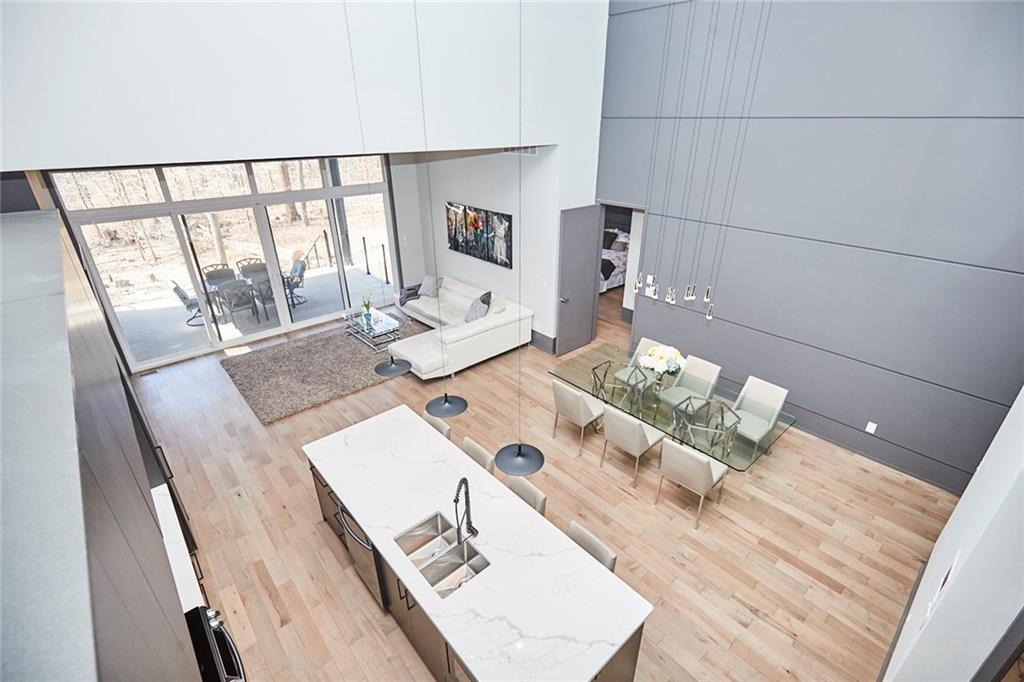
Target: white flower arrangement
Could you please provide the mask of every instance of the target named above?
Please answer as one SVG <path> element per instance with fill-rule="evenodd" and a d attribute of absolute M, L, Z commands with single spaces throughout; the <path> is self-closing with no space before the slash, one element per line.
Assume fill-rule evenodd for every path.
<path fill-rule="evenodd" d="M 680 369 L 683 363 L 683 357 L 679 351 L 673 347 L 665 345 L 658 345 L 652 347 L 643 355 L 638 358 L 638 364 L 642 367 L 653 371 L 659 374 L 674 373 Z"/>

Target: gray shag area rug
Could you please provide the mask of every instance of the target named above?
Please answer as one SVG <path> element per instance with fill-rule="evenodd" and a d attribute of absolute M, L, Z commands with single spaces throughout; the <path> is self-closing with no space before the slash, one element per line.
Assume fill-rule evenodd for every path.
<path fill-rule="evenodd" d="M 387 352 L 375 353 L 361 341 L 346 334 L 342 327 L 239 355 L 222 359 L 221 364 L 255 414 L 265 425 L 387 380 L 374 372 L 375 365 L 389 358 Z M 427 331 L 429 327 L 413 320 L 404 320 L 400 328 L 400 339 Z"/>

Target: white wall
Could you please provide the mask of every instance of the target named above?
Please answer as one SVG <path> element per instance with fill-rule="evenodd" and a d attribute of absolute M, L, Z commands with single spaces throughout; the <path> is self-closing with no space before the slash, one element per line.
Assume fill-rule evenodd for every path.
<path fill-rule="evenodd" d="M 556 326 L 556 294 L 558 255 L 558 233 L 560 214 L 558 183 L 558 148 L 541 146 L 535 155 L 518 155 L 494 150 L 467 152 L 440 152 L 394 157 L 392 161 L 393 189 L 401 242 L 418 239 L 410 233 L 419 230 L 424 257 L 417 265 L 427 272 L 450 276 L 522 303 L 534 310 L 533 330 L 554 338 Z M 445 205 L 447 200 L 513 215 L 513 268 L 509 269 L 448 249 L 446 229 Z M 412 276 L 403 259 L 406 282 L 414 283 L 420 281 Z M 436 268 L 432 265 L 436 252 Z"/>
<path fill-rule="evenodd" d="M 524 157 L 524 216 L 513 206 L 508 174 L 515 156 L 450 158 L 437 162 L 436 212 L 448 198 L 512 213 L 530 270 L 524 281 L 538 332 L 553 337 L 559 210 L 594 203 L 608 7 L 606 0 L 491 0 L 474 2 L 348 0 L 331 3 L 3 3 L 1 167 L 5 170 L 48 169 L 391 152 L 393 181 L 404 190 L 395 200 L 404 279 L 418 282 L 433 266 L 423 240 L 423 217 L 416 214 L 426 170 L 415 165 L 415 152 L 552 145 L 536 157 Z M 512 280 L 483 263 L 466 265 L 467 278 L 508 291 Z"/>
<path fill-rule="evenodd" d="M 431 2 L 347 0 L 343 2 L 231 3 L 60 3 L 6 2 L 2 4 L 2 170 L 44 169 L 325 155 L 503 147 L 524 144 L 558 144 L 565 147 L 560 172 L 568 205 L 594 202 L 608 2 L 536 1 Z"/>
<path fill-rule="evenodd" d="M 1024 605 L 1024 395 L 1023 391 L 1015 401 L 934 546 L 926 569 L 896 645 L 885 680 L 970 679 Z M 953 570 L 940 598 L 934 599 L 950 566 Z"/>
<path fill-rule="evenodd" d="M 432 255 L 429 243 L 425 245 L 424 238 L 427 234 L 422 227 L 425 214 L 421 214 L 422 206 L 420 197 L 425 195 L 425 186 L 422 190 L 420 185 L 425 182 L 425 176 L 422 172 L 422 167 L 416 163 L 416 153 L 390 155 L 390 162 L 392 190 L 394 202 L 394 218 L 398 239 L 403 280 L 406 285 L 422 282 L 423 275 L 434 271 Z"/>

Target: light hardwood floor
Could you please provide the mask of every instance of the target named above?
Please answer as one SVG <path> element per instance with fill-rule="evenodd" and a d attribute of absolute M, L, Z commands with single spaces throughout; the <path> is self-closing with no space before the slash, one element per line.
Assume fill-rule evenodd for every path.
<path fill-rule="evenodd" d="M 552 396 L 547 370 L 556 359 L 531 347 L 460 372 L 449 390 L 469 399 L 470 410 L 451 421 L 454 441 L 470 435 L 490 450 L 517 439 L 517 421 L 524 439 L 542 447 L 548 462 L 531 480 L 548 495 L 547 518 L 564 530 L 576 518 L 619 553 L 616 573 L 656 606 L 645 628 L 637 678 L 647 680 L 732 679 L 875 679 L 918 569 L 955 504 L 955 496 L 793 428 L 746 473 L 730 472 L 723 500 L 704 511 L 699 530 L 692 529 L 698 498 L 669 485 L 655 507 L 657 455 L 644 458 L 637 489 L 630 488 L 633 462 L 613 455 L 598 469 L 602 439 L 588 430 L 583 457 L 576 457 L 577 431 L 566 423 L 552 440 Z M 424 383 L 409 374 L 264 427 L 253 415 L 213 355 L 177 364 L 134 379 L 148 416 L 166 452 L 198 540 L 208 593 L 239 642 L 250 679 L 429 679 L 429 675 L 394 622 L 370 600 L 343 548 L 322 520 L 301 445 L 404 402 L 417 411 L 446 386 L 443 381 Z M 598 340 L 629 344 L 629 327 L 619 320 L 620 292 L 602 295 Z M 520 362 L 522 367 L 522 401 L 516 399 Z"/>

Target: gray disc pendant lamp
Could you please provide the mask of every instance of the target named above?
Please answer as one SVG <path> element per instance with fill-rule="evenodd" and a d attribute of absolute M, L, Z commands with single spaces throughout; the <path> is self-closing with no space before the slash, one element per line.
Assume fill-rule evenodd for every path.
<path fill-rule="evenodd" d="M 495 465 L 506 474 L 512 476 L 527 476 L 537 472 L 543 467 L 545 460 L 543 453 L 535 446 L 520 442 L 506 445 L 499 449 L 495 458 Z"/>
<path fill-rule="evenodd" d="M 468 410 L 468 401 L 461 396 L 450 394 L 446 390 L 443 394 L 428 401 L 425 407 L 425 411 L 432 416 L 440 418 L 447 418 L 456 416 Z M 430 197 L 430 227 L 431 249 L 435 266 L 435 274 L 438 261 L 438 255 L 436 245 L 433 203 L 433 196 L 431 188 L 431 163 L 429 159 L 425 161 L 426 167 L 426 177 L 428 197 Z M 437 294 L 438 319 L 439 323 L 437 330 L 441 353 L 442 367 L 446 367 L 446 361 L 444 339 L 444 324 L 442 320 L 440 297 L 440 290 Z M 450 383 L 454 377 L 452 373 L 445 381 Z M 426 147 L 426 125 L 424 121 L 424 139 Z M 438 282 L 440 286 L 440 277 Z"/>
<path fill-rule="evenodd" d="M 516 438 L 518 442 L 507 444 L 498 450 L 495 457 L 495 466 L 509 476 L 528 476 L 537 472 L 544 466 L 545 458 L 540 449 L 533 445 L 522 442 L 521 426 L 522 422 L 522 359 L 523 347 L 517 350 L 518 363 L 517 426 Z M 517 152 L 519 207 L 519 215 L 523 217 L 522 200 L 522 88 L 520 79 L 519 146 Z M 523 271 L 522 246 L 523 240 L 521 235 L 518 241 L 518 296 L 521 303 L 523 294 L 522 275 Z M 522 67 L 522 3 L 519 3 L 519 38 L 520 74 Z"/>
<path fill-rule="evenodd" d="M 428 414 L 436 417 L 443 418 L 453 417 L 465 412 L 468 407 L 468 401 L 460 396 L 454 395 L 450 395 L 446 392 L 442 395 L 428 401 L 425 408 Z"/>
<path fill-rule="evenodd" d="M 389 378 L 399 376 L 408 372 L 411 370 L 411 363 L 403 359 L 396 359 L 391 355 L 389 360 L 377 364 L 374 368 L 375 374 Z"/>

